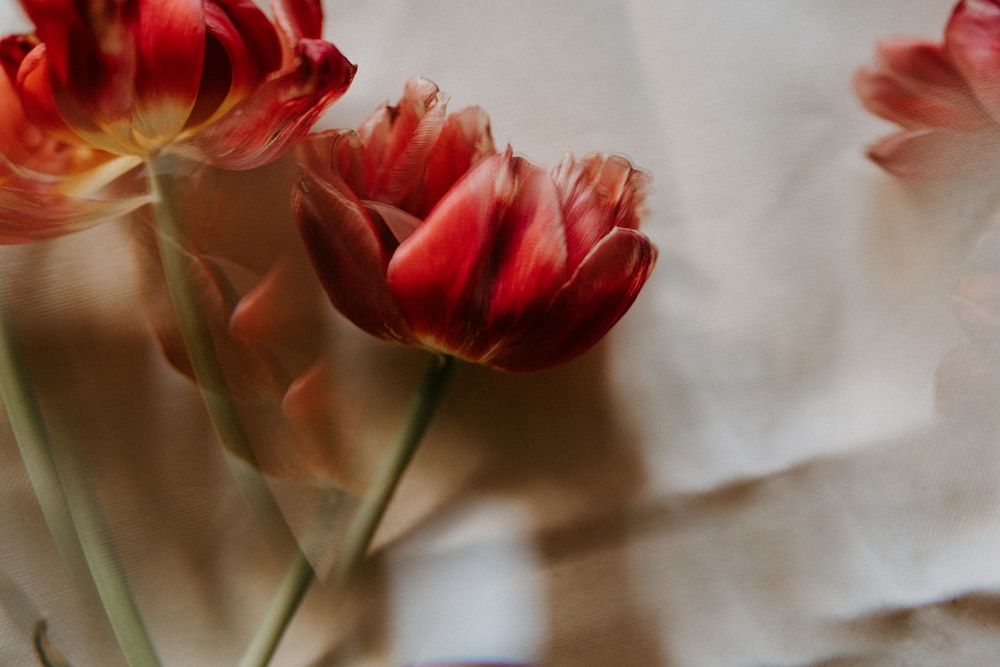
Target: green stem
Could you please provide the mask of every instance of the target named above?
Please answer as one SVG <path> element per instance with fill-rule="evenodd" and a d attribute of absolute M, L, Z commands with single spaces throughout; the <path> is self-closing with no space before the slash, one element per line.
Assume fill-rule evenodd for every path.
<path fill-rule="evenodd" d="M 407 467 L 431 421 L 458 364 L 453 357 L 436 356 L 413 397 L 399 429 L 379 465 L 347 529 L 331 572 L 331 581 L 335 591 L 339 591 L 346 585 L 366 555 L 377 528 Z M 286 628 L 314 578 L 314 573 L 299 553 L 290 563 L 259 628 L 240 663 L 240 667 L 265 667 L 272 657 Z"/>
<path fill-rule="evenodd" d="M 455 358 L 448 356 L 437 356 L 426 373 L 388 450 L 381 460 L 377 469 L 346 532 L 331 573 L 331 580 L 336 588 L 347 583 L 365 556 L 379 523 L 387 508 L 402 476 L 414 454 L 457 367 Z"/>
<path fill-rule="evenodd" d="M 256 469 L 256 459 L 240 419 L 237 408 L 227 388 L 227 383 L 190 269 L 190 253 L 185 250 L 184 233 L 180 216 L 175 208 L 177 203 L 176 159 L 163 154 L 148 164 L 150 186 L 155 199 L 152 206 L 157 229 L 157 238 L 162 266 L 184 344 L 205 406 L 218 439 L 233 454 L 250 464 L 250 469 L 236 465 L 231 466 L 236 483 L 254 515 L 266 528 L 270 537 L 288 545 L 297 544 L 266 482 Z"/>
<path fill-rule="evenodd" d="M 88 483 L 84 468 L 72 452 L 54 448 L 24 360 L 4 290 L 0 283 L 0 390 L 22 458 L 49 528 L 58 544 L 64 544 L 68 531 L 75 533 L 97 591 L 122 652 L 130 667 L 155 667 L 161 664 L 143 621 L 117 554 L 95 491 Z"/>

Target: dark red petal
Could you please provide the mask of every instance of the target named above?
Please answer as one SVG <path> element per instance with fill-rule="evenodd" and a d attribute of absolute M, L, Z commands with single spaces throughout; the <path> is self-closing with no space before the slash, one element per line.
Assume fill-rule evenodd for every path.
<path fill-rule="evenodd" d="M 422 223 L 423 221 L 408 213 L 391 205 L 369 200 L 364 200 L 363 205 L 373 220 L 379 220 L 391 234 L 394 240 L 393 249 L 410 237 Z"/>
<path fill-rule="evenodd" d="M 482 363 L 505 370 L 518 371 L 537 370 L 566 362 L 590 349 L 613 327 L 632 305 L 655 265 L 658 250 L 647 237 L 635 230 L 616 228 L 596 245 L 567 284 L 558 293 L 549 310 L 533 329 L 519 340 L 499 350 Z"/>
<path fill-rule="evenodd" d="M 13 34 L 0 39 L 0 63 L 11 85 L 16 83 L 18 71 L 23 61 L 32 50 L 38 46 L 38 42 L 30 36 Z"/>
<path fill-rule="evenodd" d="M 475 361 L 511 337 L 517 337 L 547 306 L 566 278 L 565 245 L 558 199 L 550 176 L 522 160 L 513 158 L 509 152 L 482 161 L 443 198 L 424 223 L 397 251 L 390 262 L 387 280 L 411 329 L 427 346 Z"/>
<path fill-rule="evenodd" d="M 228 169 L 247 169 L 267 164 L 285 153 L 304 137 L 319 116 L 348 89 L 356 69 L 332 44 L 318 40 L 304 40 L 299 46 L 300 63 L 297 68 L 272 78 L 218 120 L 197 132 L 179 151 L 201 161 Z"/>
<path fill-rule="evenodd" d="M 77 14 L 77 3 L 73 0 L 19 0 L 34 25 L 40 42 L 51 41 L 50 53 L 54 64 L 53 68 L 60 80 L 65 81 L 67 68 L 69 60 L 70 36 L 74 30 L 79 30 L 81 22 Z"/>
<path fill-rule="evenodd" d="M 272 11 L 279 26 L 290 43 L 296 42 L 303 38 L 320 38 L 322 33 L 323 21 L 322 5 L 320 0 L 272 0 Z"/>
<path fill-rule="evenodd" d="M 994 119 L 1000 120 L 1000 79 L 996 76 L 1000 69 L 1000 3 L 996 0 L 963 0 L 955 9 L 945 30 L 945 47 L 948 55 L 971 86 L 972 92 Z"/>
<path fill-rule="evenodd" d="M 206 19 L 208 34 L 219 42 L 227 54 L 229 62 L 227 69 L 231 71 L 232 89 L 229 96 L 242 97 L 282 66 L 282 46 L 272 23 L 252 0 L 216 0 L 206 3 Z M 213 76 L 210 70 L 205 76 Z"/>
<path fill-rule="evenodd" d="M 337 175 L 331 172 L 316 174 L 306 170 L 293 192 L 293 206 L 301 234 L 315 269 L 334 307 L 360 328 L 380 338 L 407 343 L 413 340 L 403 321 L 386 283 L 385 274 L 387 255 L 378 231 L 359 200 L 344 185 Z"/>
<path fill-rule="evenodd" d="M 52 72 L 74 101 L 96 122 L 102 125 L 115 126 L 128 121 L 132 115 L 138 60 L 136 37 L 139 31 L 139 2 L 106 2 L 102 0 L 26 0 L 22 3 L 35 25 L 39 37 L 48 50 L 48 59 Z"/>

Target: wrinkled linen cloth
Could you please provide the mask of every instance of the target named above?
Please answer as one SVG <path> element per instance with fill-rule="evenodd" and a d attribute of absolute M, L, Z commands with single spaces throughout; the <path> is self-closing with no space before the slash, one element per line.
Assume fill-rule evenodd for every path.
<path fill-rule="evenodd" d="M 660 247 L 659 265 L 632 310 L 599 348 L 562 368 L 522 376 L 461 368 L 378 536 L 376 551 L 346 603 L 336 603 L 322 582 L 310 592 L 275 660 L 280 666 L 475 663 L 705 667 L 990 664 L 1000 652 L 1000 451 L 993 367 L 956 363 L 970 342 L 955 290 L 976 263 L 990 259 L 991 195 L 960 183 L 904 185 L 866 160 L 865 147 L 892 128 L 863 110 L 850 89 L 853 72 L 872 58 L 875 39 L 895 33 L 939 39 L 952 4 L 946 0 L 694 2 L 628 1 L 354 3 L 327 1 L 326 33 L 360 69 L 352 89 L 321 121 L 324 127 L 355 127 L 377 104 L 397 99 L 408 76 L 426 75 L 452 96 L 451 109 L 478 103 L 488 111 L 497 143 L 550 168 L 567 152 L 621 152 L 655 177 L 644 229 Z M 141 609 L 166 665 L 235 665 L 278 581 L 288 553 L 269 545 L 242 503 L 193 386 L 164 362 L 138 304 L 126 225 L 112 223 L 57 241 L 3 250 L 2 269 L 52 435 L 85 458 Z M 77 666 L 124 664 L 84 574 L 68 569 L 45 528 L 8 428 L 0 431 L 0 571 L 0 665 L 32 665 L 31 622 L 44 616 L 52 642 Z M 389 437 L 420 374 L 425 355 L 370 339 L 333 317 L 342 398 L 356 446 L 377 448 Z M 5 34 L 25 26 L 9 1 L 1 10 Z"/>

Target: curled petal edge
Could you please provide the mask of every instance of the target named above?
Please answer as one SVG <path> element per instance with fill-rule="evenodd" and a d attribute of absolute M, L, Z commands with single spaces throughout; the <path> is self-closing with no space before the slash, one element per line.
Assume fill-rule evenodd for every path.
<path fill-rule="evenodd" d="M 306 39 L 298 44 L 299 64 L 295 69 L 276 75 L 218 120 L 207 127 L 199 129 L 189 141 L 176 150 L 197 160 L 227 169 L 242 170 L 264 165 L 283 155 L 305 136 L 320 115 L 348 89 L 357 68 L 345 58 L 335 46 L 321 40 Z"/>

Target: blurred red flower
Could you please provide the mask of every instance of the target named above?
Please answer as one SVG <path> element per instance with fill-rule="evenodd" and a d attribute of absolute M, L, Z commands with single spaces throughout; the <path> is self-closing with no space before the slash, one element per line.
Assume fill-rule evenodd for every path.
<path fill-rule="evenodd" d="M 335 483 L 351 488 L 359 486 L 359 462 L 342 438 L 341 403 L 338 399 L 327 322 L 332 313 L 299 239 L 287 200 L 296 176 L 290 155 L 259 169 L 235 171 L 197 164 L 182 177 L 175 206 L 189 224 L 183 247 L 187 272 L 197 289 L 199 301 L 225 380 L 225 386 L 206 388 L 229 393 L 237 408 L 257 466 L 270 476 L 310 483 Z M 148 215 L 138 215 L 134 224 L 134 256 L 143 304 L 165 358 L 180 372 L 194 380 L 194 374 L 163 273 L 156 227 Z"/>
<path fill-rule="evenodd" d="M 894 37 L 880 41 L 876 48 L 876 62 L 859 70 L 854 79 L 855 91 L 868 110 L 900 126 L 901 130 L 879 141 L 870 148 L 869 157 L 892 173 L 909 178 L 937 176 L 962 180 L 1000 169 L 1000 3 L 996 0 L 961 1 L 955 8 L 946 27 L 943 43 L 904 37 Z"/>
<path fill-rule="evenodd" d="M 580 161 L 569 156 L 550 175 L 510 152 L 494 153 L 487 117 L 475 107 L 445 117 L 445 99 L 431 81 L 412 79 L 397 107 L 382 106 L 358 130 L 324 133 L 302 144 L 299 155 L 303 173 L 292 196 L 296 216 L 317 272 L 334 306 L 358 326 L 379 338 L 425 348 L 504 370 L 525 371 L 551 366 L 578 356 L 595 344 L 628 310 L 655 265 L 657 249 L 637 228 L 649 178 L 623 158 L 592 155 Z"/>

